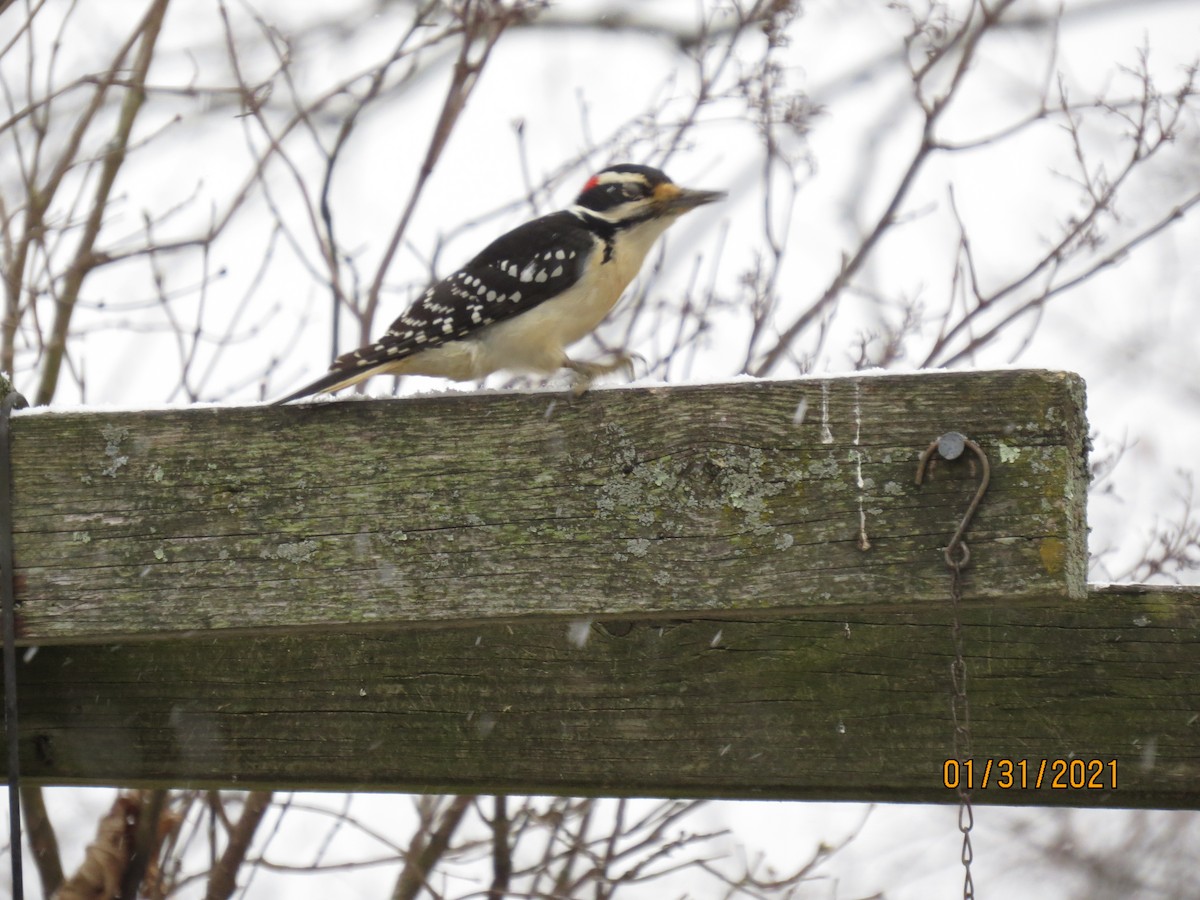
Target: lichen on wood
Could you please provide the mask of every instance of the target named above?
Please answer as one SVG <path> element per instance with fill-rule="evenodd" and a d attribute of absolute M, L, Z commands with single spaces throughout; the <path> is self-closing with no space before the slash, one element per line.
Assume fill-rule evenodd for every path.
<path fill-rule="evenodd" d="M 971 529 L 970 591 L 977 597 L 1083 596 L 1086 472 L 1082 381 L 1074 376 L 1037 370 L 833 378 L 672 388 L 597 390 L 569 402 L 548 393 L 463 395 L 286 407 L 21 415 L 13 420 L 16 546 L 22 638 L 26 643 L 158 637 L 201 629 L 275 631 L 301 627 L 442 622 L 533 616 L 759 615 L 771 610 L 831 604 L 940 602 L 945 593 L 941 553 L 973 490 L 975 476 L 964 463 L 938 463 L 922 488 L 913 484 L 917 454 L 944 430 L 962 430 L 992 455 L 993 483 Z"/>

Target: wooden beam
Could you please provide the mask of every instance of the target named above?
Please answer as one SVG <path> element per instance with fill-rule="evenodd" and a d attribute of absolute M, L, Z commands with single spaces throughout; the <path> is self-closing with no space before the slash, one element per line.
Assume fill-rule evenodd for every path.
<path fill-rule="evenodd" d="M 946 585 L 940 553 L 974 490 L 977 476 L 965 463 L 941 463 L 921 489 L 913 484 L 918 454 L 940 433 L 956 429 L 979 441 L 992 459 L 992 485 L 971 529 L 971 593 L 983 599 L 1084 596 L 1086 471 L 1083 384 L 1077 376 L 1036 370 L 859 377 L 662 389 L 598 390 L 576 400 L 557 394 L 480 395 L 271 407 L 17 415 L 12 422 L 20 640 L 26 644 L 127 640 L 237 631 L 253 633 L 559 615 L 752 617 L 773 610 L 892 602 L 940 608 Z"/>
<path fill-rule="evenodd" d="M 234 635 L 117 645 L 44 647 L 20 667 L 22 776 L 44 783 L 676 796 L 954 802 L 941 780 L 950 751 L 950 603 L 943 597 L 916 604 L 895 596 L 867 606 L 823 606 L 756 621 L 737 620 L 581 625 L 553 622 L 252 637 Z M 975 803 L 1178 808 L 1200 808 L 1200 593 L 1193 589 L 1112 588 L 1090 592 L 1086 601 L 967 599 L 963 616 L 977 780 L 992 759 L 991 784 L 974 792 Z M 1049 763 L 1040 789 L 1001 788 L 996 760 L 1024 761 L 1031 785 L 1043 759 Z M 1070 785 L 1076 773 L 1090 777 L 1094 786 Z M 1064 788 L 1049 787 L 1061 769 Z"/>

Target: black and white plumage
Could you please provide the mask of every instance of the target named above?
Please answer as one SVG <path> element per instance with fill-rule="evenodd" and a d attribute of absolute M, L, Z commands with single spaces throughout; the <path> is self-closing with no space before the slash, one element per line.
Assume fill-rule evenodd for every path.
<path fill-rule="evenodd" d="M 549 375 L 565 367 L 574 370 L 583 387 L 592 377 L 627 364 L 627 356 L 615 364 L 575 362 L 566 355 L 565 349 L 594 330 L 611 310 L 638 271 L 655 239 L 684 212 L 724 197 L 724 193 L 679 188 L 661 170 L 624 163 L 610 167 L 590 178 L 572 207 L 528 222 L 498 238 L 458 271 L 429 287 L 379 340 L 338 357 L 325 376 L 276 402 L 285 403 L 316 393 L 337 391 L 377 374 L 418 374 L 473 381 L 499 370 Z"/>

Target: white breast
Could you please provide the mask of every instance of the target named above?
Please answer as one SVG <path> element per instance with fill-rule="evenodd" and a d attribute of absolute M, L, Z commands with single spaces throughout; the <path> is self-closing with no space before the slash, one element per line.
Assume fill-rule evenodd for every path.
<path fill-rule="evenodd" d="M 563 293 L 516 317 L 490 326 L 471 341 L 479 343 L 478 360 L 481 373 L 471 377 L 479 377 L 497 370 L 550 374 L 563 367 L 566 348 L 594 331 L 616 304 L 625 289 L 639 271 L 652 244 L 672 222 L 673 218 L 662 218 L 643 223 L 617 234 L 610 260 L 603 262 L 604 246 L 599 244 L 588 262 L 584 277 Z"/>

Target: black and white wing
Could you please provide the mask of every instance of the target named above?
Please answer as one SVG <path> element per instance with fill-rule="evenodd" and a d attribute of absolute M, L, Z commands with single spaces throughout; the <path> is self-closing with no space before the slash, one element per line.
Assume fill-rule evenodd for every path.
<path fill-rule="evenodd" d="M 471 335 L 495 323 L 517 316 L 564 292 L 580 279 L 597 239 L 574 212 L 559 211 L 524 224 L 498 238 L 455 273 L 429 287 L 413 305 L 396 319 L 379 340 L 338 357 L 324 377 L 278 401 L 279 405 L 359 379 L 413 355 L 450 341 L 470 339 Z"/>

